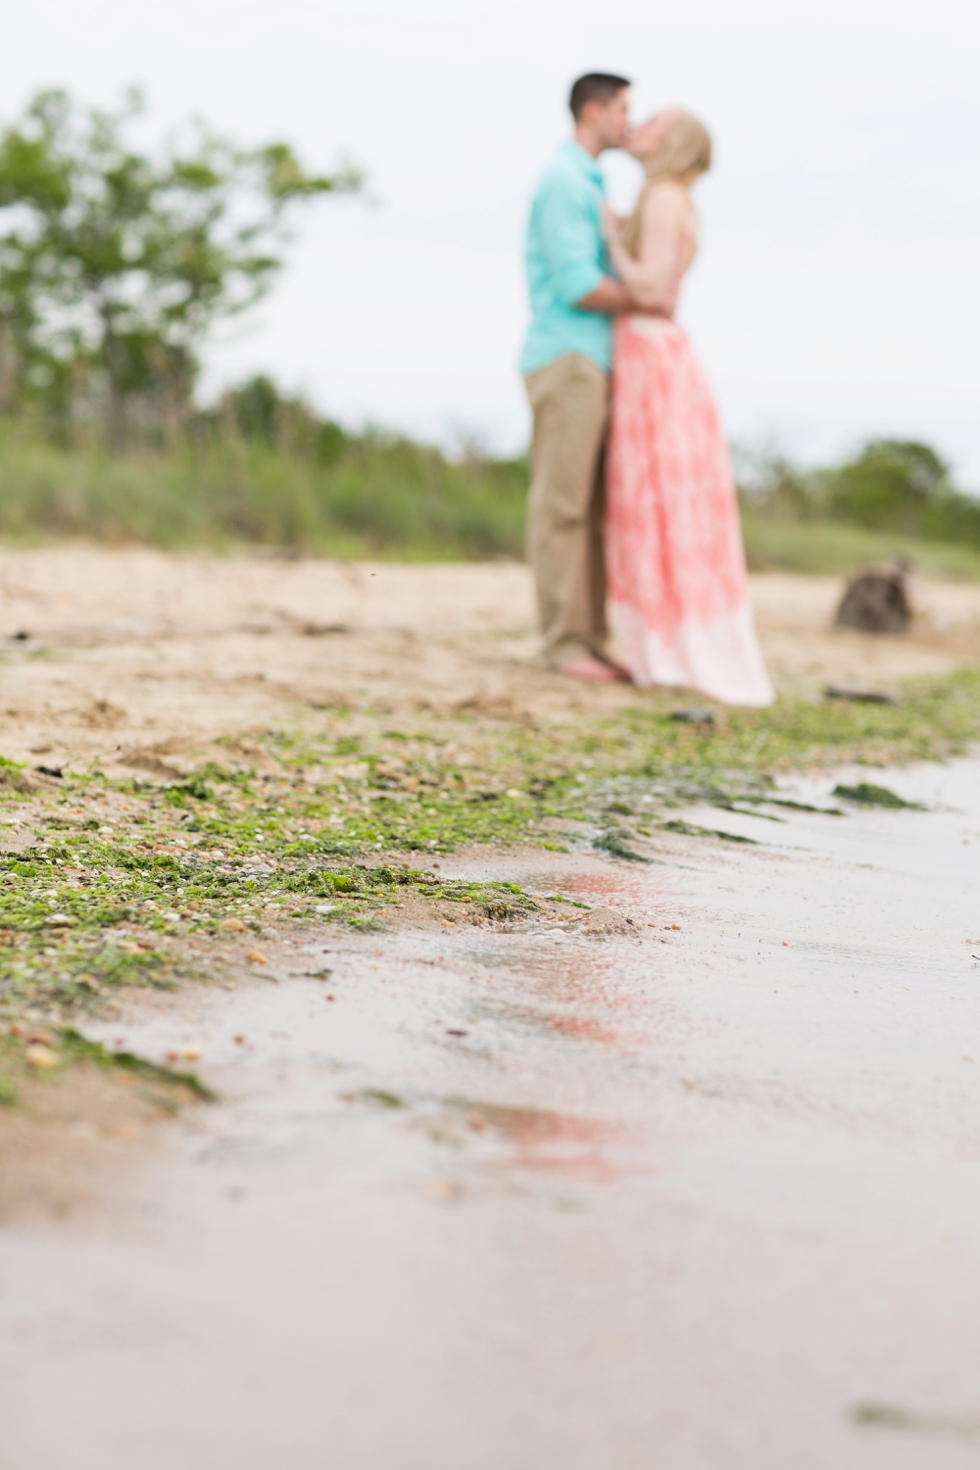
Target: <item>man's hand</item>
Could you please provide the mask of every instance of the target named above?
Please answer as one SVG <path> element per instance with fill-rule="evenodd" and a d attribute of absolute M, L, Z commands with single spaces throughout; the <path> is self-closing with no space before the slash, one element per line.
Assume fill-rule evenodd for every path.
<path fill-rule="evenodd" d="M 618 315 L 635 310 L 632 298 L 624 286 L 606 276 L 598 287 L 575 303 L 576 309 L 610 315 Z"/>
<path fill-rule="evenodd" d="M 576 309 L 615 316 L 634 313 L 655 316 L 666 316 L 671 315 L 664 303 L 638 299 L 629 292 L 626 287 L 607 276 L 593 291 L 575 303 Z"/>

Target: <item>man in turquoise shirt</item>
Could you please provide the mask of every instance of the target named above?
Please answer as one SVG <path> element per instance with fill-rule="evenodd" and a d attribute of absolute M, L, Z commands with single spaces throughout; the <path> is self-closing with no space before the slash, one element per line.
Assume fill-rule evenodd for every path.
<path fill-rule="evenodd" d="M 600 214 L 605 197 L 604 177 L 596 160 L 578 141 L 568 141 L 541 178 L 533 203 L 527 237 L 526 261 L 532 316 L 520 362 L 521 373 L 530 374 L 568 351 L 585 355 L 607 372 L 611 366 L 611 317 L 605 313 L 580 308 L 579 304 L 600 287 L 609 270 Z"/>
<path fill-rule="evenodd" d="M 603 230 L 604 182 L 596 160 L 604 150 L 622 145 L 628 130 L 628 80 L 618 76 L 594 73 L 577 79 L 569 103 L 575 123 L 574 140 L 565 144 L 541 180 L 531 208 L 526 254 L 532 316 L 521 360 L 534 420 L 528 530 L 529 559 L 534 573 L 546 665 L 579 677 L 610 680 L 623 675 L 606 653 L 605 594 L 602 536 L 604 494 L 603 455 L 608 417 L 613 315 L 637 309 L 625 288 L 609 276 Z"/>

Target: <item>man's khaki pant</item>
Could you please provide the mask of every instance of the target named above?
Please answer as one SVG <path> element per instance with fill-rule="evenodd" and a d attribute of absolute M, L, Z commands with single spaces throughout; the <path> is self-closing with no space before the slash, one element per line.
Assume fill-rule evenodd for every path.
<path fill-rule="evenodd" d="M 528 522 L 528 555 L 535 579 L 545 661 L 556 668 L 585 652 L 603 652 L 606 640 L 603 541 L 604 485 L 604 453 L 609 411 L 609 376 L 590 359 L 580 354 L 565 354 L 525 378 L 534 421 L 531 455 L 532 478 Z"/>

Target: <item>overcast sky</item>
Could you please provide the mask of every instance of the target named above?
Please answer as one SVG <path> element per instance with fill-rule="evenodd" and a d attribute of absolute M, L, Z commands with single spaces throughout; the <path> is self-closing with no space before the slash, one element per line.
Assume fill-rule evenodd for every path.
<path fill-rule="evenodd" d="M 145 86 L 161 131 L 193 111 L 248 143 L 285 137 L 311 167 L 328 167 L 344 152 L 366 166 L 376 204 L 323 200 L 301 219 L 289 267 L 273 296 L 208 354 L 206 389 L 266 369 L 345 422 L 394 425 L 440 441 L 473 434 L 500 451 L 523 448 L 528 418 L 515 365 L 526 317 L 521 254 L 525 216 L 536 176 L 569 129 L 565 101 L 570 80 L 584 70 L 610 69 L 633 77 L 636 115 L 676 101 L 701 114 L 715 135 L 717 166 L 696 192 L 703 220 L 703 250 L 684 290 L 680 313 L 707 366 L 730 434 L 744 440 L 771 436 L 807 461 L 838 452 L 875 433 L 927 438 L 953 460 L 962 482 L 980 491 L 980 170 L 979 7 L 971 0 L 622 0 L 198 0 L 5 0 L 0 69 L 0 115 L 11 118 L 40 85 L 63 85 L 87 100 L 107 102 L 132 81 Z M 638 184 L 633 163 L 611 156 L 607 170 L 615 199 L 626 206 Z"/>

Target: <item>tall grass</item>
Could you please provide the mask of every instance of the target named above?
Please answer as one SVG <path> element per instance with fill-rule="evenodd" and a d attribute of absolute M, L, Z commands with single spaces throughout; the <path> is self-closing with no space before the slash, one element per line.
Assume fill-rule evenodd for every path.
<path fill-rule="evenodd" d="M 969 545 L 930 541 L 894 532 L 873 530 L 830 519 L 798 521 L 785 519 L 749 505 L 742 505 L 742 528 L 749 570 L 758 572 L 783 571 L 807 575 L 842 575 L 862 563 L 879 562 L 901 557 L 911 562 L 919 574 L 932 579 L 980 582 L 980 551 Z"/>
<path fill-rule="evenodd" d="M 171 549 L 201 547 L 220 549 L 243 543 L 303 553 L 430 560 L 517 557 L 522 551 L 527 476 L 523 462 L 480 460 L 455 464 L 435 449 L 383 434 L 344 439 L 330 463 L 256 439 L 214 437 L 169 451 L 141 449 L 113 457 L 101 449 L 63 449 L 10 429 L 0 439 L 0 537 L 20 543 L 79 537 L 111 543 L 143 543 Z"/>
<path fill-rule="evenodd" d="M 248 545 L 300 554 L 427 561 L 521 557 L 529 471 L 524 460 L 499 461 L 475 456 L 456 464 L 434 448 L 381 432 L 352 436 L 334 424 L 316 419 L 302 404 L 280 399 L 266 380 L 257 380 L 234 395 L 233 414 L 202 414 L 195 428 L 174 449 L 139 447 L 115 456 L 99 446 L 60 448 L 23 422 L 8 422 L 0 432 L 0 539 L 21 544 L 76 538 L 166 548 L 227 550 Z M 799 472 L 778 461 L 764 467 L 741 493 L 743 528 L 750 570 L 840 575 L 858 563 L 905 555 L 923 575 L 980 582 L 980 503 L 950 488 L 941 461 L 921 445 L 872 444 L 853 461 L 831 470 Z"/>

